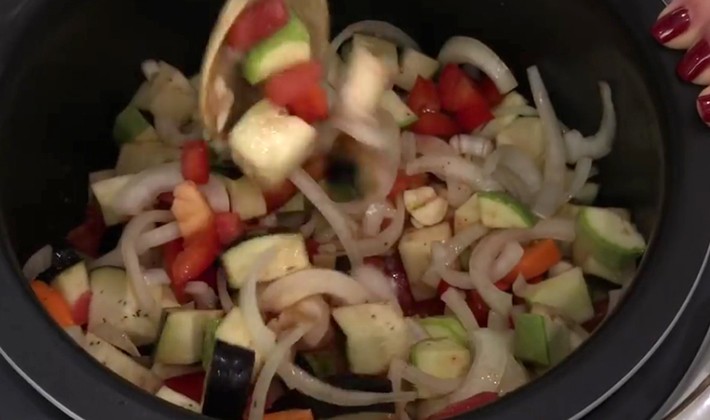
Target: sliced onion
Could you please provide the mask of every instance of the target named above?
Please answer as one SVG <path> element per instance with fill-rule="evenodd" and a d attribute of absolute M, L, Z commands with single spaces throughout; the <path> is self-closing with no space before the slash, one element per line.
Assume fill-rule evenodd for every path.
<path fill-rule="evenodd" d="M 568 192 L 567 197 L 568 199 L 576 197 L 582 189 L 590 176 L 593 162 L 591 158 L 583 157 L 577 161 L 572 179 L 568 187 Z"/>
<path fill-rule="evenodd" d="M 344 215 L 318 184 L 314 181 L 312 177 L 302 169 L 298 169 L 291 174 L 290 179 L 294 184 L 303 194 L 318 210 L 329 223 L 338 236 L 353 267 L 360 265 L 362 262 L 362 256 L 354 240 L 353 235 L 349 227 L 348 217 Z"/>
<path fill-rule="evenodd" d="M 457 153 L 469 155 L 477 157 L 484 158 L 491 154 L 494 148 L 493 142 L 488 138 L 470 135 L 455 135 L 450 141 L 451 146 Z"/>
<path fill-rule="evenodd" d="M 139 236 L 144 230 L 155 223 L 167 223 L 175 219 L 170 211 L 152 210 L 141 214 L 135 217 L 128 222 L 125 227 L 120 242 L 120 247 L 123 261 L 125 265 L 127 273 L 130 279 L 140 307 L 152 316 L 155 315 L 158 308 L 145 280 L 140 265 L 136 247 Z"/>
<path fill-rule="evenodd" d="M 356 242 L 356 246 L 359 254 L 366 257 L 368 256 L 379 255 L 386 253 L 394 246 L 402 235 L 404 229 L 405 215 L 405 210 L 402 197 L 397 197 L 397 206 L 396 213 L 389 226 L 374 237 L 370 238 L 361 239 Z"/>
<path fill-rule="evenodd" d="M 454 391 L 460 386 L 462 381 L 460 378 L 450 379 L 440 378 L 427 374 L 415 366 L 397 360 L 398 363 L 402 363 L 401 369 L 402 373 L 402 378 L 413 384 L 419 389 L 424 389 L 428 392 L 436 396 L 445 395 Z"/>
<path fill-rule="evenodd" d="M 574 163 L 584 157 L 595 159 L 601 158 L 607 155 L 611 152 L 617 124 L 616 115 L 610 86 L 605 82 L 600 82 L 599 85 L 603 108 L 603 113 L 602 118 L 598 132 L 594 135 L 588 138 L 583 138 L 580 133 L 575 130 L 566 133 L 565 138 L 567 149 L 567 163 Z"/>
<path fill-rule="evenodd" d="M 503 246 L 500 254 L 495 261 L 491 270 L 491 278 L 497 281 L 501 279 L 511 272 L 520 261 L 524 253 L 522 246 L 516 241 L 512 241 Z"/>
<path fill-rule="evenodd" d="M 469 333 L 471 333 L 479 328 L 478 323 L 466 302 L 461 292 L 453 288 L 450 288 L 442 294 L 441 299 L 454 314 Z"/>
<path fill-rule="evenodd" d="M 406 167 L 406 173 L 409 175 L 431 172 L 442 178 L 452 177 L 458 180 L 466 183 L 479 191 L 484 191 L 499 190 L 500 186 L 484 174 L 481 167 L 461 157 L 455 156 L 424 156 L 409 163 Z"/>
<path fill-rule="evenodd" d="M 408 402 L 416 399 L 416 393 L 412 392 L 388 393 L 379 393 L 347 390 L 335 387 L 320 380 L 315 378 L 299 367 L 290 362 L 281 364 L 278 369 L 278 373 L 289 388 L 298 390 L 303 394 L 320 401 L 340 406 L 355 407 L 398 402 Z"/>
<path fill-rule="evenodd" d="M 112 324 L 108 323 L 100 323 L 91 327 L 88 331 L 117 348 L 121 349 L 131 356 L 136 357 L 141 357 L 140 353 L 135 345 L 126 333 Z"/>
<path fill-rule="evenodd" d="M 279 250 L 273 247 L 261 253 L 255 260 L 254 263 L 248 273 L 243 287 L 240 291 L 239 298 L 239 305 L 243 313 L 245 324 L 254 343 L 256 351 L 261 354 L 269 354 L 275 345 L 276 340 L 276 336 L 265 324 L 260 311 L 256 291 L 257 282 L 268 265 L 276 255 Z"/>
<path fill-rule="evenodd" d="M 560 262 L 551 267 L 548 271 L 550 277 L 555 277 L 574 268 L 574 265 L 566 261 L 560 261 Z"/>
<path fill-rule="evenodd" d="M 533 208 L 535 212 L 543 217 L 548 217 L 556 213 L 563 200 L 566 167 L 565 162 L 565 145 L 558 119 L 539 71 L 537 67 L 530 67 L 528 71 L 529 82 L 535 103 L 539 113 L 546 139 L 545 163 L 543 184 L 537 197 Z"/>
<path fill-rule="evenodd" d="M 184 291 L 193 298 L 197 309 L 215 309 L 217 306 L 218 299 L 213 289 L 203 281 L 191 281 L 186 284 Z"/>
<path fill-rule="evenodd" d="M 469 271 L 474 286 L 481 296 L 482 300 L 492 309 L 490 310 L 497 312 L 503 316 L 507 317 L 512 307 L 512 295 L 509 294 L 499 289 L 495 284 L 490 281 L 489 275 L 483 273 L 471 267 Z"/>
<path fill-rule="evenodd" d="M 413 344 L 420 341 L 430 338 L 429 334 L 426 331 L 423 327 L 417 323 L 414 319 L 410 317 L 406 317 L 404 320 L 409 334 L 411 343 Z"/>
<path fill-rule="evenodd" d="M 506 368 L 509 353 L 506 337 L 499 332 L 488 329 L 478 329 L 469 333 L 474 356 L 472 364 L 461 386 L 449 396 L 449 402 L 452 403 L 460 401 L 483 392 L 496 392 Z"/>
<path fill-rule="evenodd" d="M 362 222 L 362 234 L 367 237 L 372 237 L 377 235 L 385 218 L 387 205 L 385 202 L 371 203 L 365 212 Z"/>
<path fill-rule="evenodd" d="M 417 152 L 417 147 L 415 134 L 409 131 L 404 131 L 401 136 L 400 140 L 401 144 L 401 153 L 402 151 L 401 161 L 405 164 L 415 159 Z"/>
<path fill-rule="evenodd" d="M 498 392 L 503 395 L 513 391 L 529 382 L 530 378 L 526 370 L 513 356 L 509 354 L 504 373 L 501 379 Z"/>
<path fill-rule="evenodd" d="M 438 243 L 432 244 L 432 262 L 425 272 L 422 276 L 421 281 L 432 287 L 438 287 L 439 277 L 459 256 L 463 251 L 474 243 L 488 232 L 488 229 L 479 224 L 473 224 L 446 241 Z M 473 287 L 468 278 L 463 283 L 467 286 L 466 289 Z M 454 274 L 448 274 L 449 278 L 457 276 Z M 455 282 L 459 284 L 462 282 Z"/>
<path fill-rule="evenodd" d="M 364 144 L 380 150 L 391 151 L 390 148 L 396 148 L 397 162 L 401 156 L 399 146 L 400 130 L 391 114 L 383 110 L 377 110 L 375 118 L 360 118 L 342 115 L 335 115 L 331 121 L 334 127 L 349 135 L 354 139 Z"/>
<path fill-rule="evenodd" d="M 427 135 L 415 134 L 416 153 L 425 156 L 457 156 L 457 150 L 452 145 L 440 138 Z"/>
<path fill-rule="evenodd" d="M 453 177 L 448 176 L 447 172 L 446 184 L 447 188 L 447 195 L 446 193 L 447 200 L 452 207 L 457 208 L 464 204 L 473 194 L 473 190 L 466 184 L 458 180 Z"/>
<path fill-rule="evenodd" d="M 518 275 L 518 276 L 512 285 L 512 290 L 513 294 L 519 297 L 523 298 L 527 297 L 529 286 L 530 286 L 526 279 L 522 275 Z"/>
<path fill-rule="evenodd" d="M 258 420 L 263 418 L 266 399 L 272 380 L 280 364 L 287 360 L 290 355 L 291 348 L 301 339 L 310 327 L 306 325 L 302 325 L 295 328 L 278 341 L 278 342 L 268 356 L 257 378 L 252 395 L 252 405 L 249 411 L 249 420 Z"/>
<path fill-rule="evenodd" d="M 454 36 L 447 41 L 439 52 L 438 60 L 442 63 L 470 64 L 484 72 L 495 84 L 501 94 L 506 94 L 516 88 L 518 84 L 513 74 L 504 61 L 499 58 L 490 48 L 477 39 L 461 36 Z"/>
<path fill-rule="evenodd" d="M 369 295 L 368 291 L 350 276 L 334 270 L 315 268 L 298 271 L 283 277 L 268 284 L 261 294 L 261 308 L 265 311 L 278 312 L 307 297 L 322 294 L 331 296 L 348 305 L 365 303 L 368 299 Z"/>
<path fill-rule="evenodd" d="M 207 184 L 201 185 L 198 187 L 207 200 L 213 211 L 218 212 L 230 212 L 230 199 L 225 185 L 217 176 L 211 175 Z"/>
<path fill-rule="evenodd" d="M 348 40 L 358 33 L 371 35 L 383 38 L 403 47 L 411 48 L 416 50 L 420 49 L 416 41 L 403 31 L 397 27 L 387 22 L 374 20 L 365 20 L 351 24 L 345 28 L 337 35 L 333 39 L 326 54 L 326 64 L 325 68 L 328 69 L 332 66 L 332 62 L 336 57 L 341 46 Z"/>
<path fill-rule="evenodd" d="M 277 318 L 273 318 L 268 325 L 271 330 L 278 334 L 302 324 L 307 323 L 311 325 L 308 332 L 304 335 L 301 341 L 302 348 L 307 349 L 314 349 L 323 345 L 323 341 L 333 335 L 332 326 L 330 321 L 331 315 L 330 306 L 326 302 L 321 295 L 315 295 L 308 298 L 304 299 L 285 309 L 279 314 Z"/>
<path fill-rule="evenodd" d="M 309 220 L 305 224 L 301 226 L 300 230 L 305 239 L 310 237 L 314 234 L 317 224 L 318 226 L 319 221 L 322 217 L 320 215 L 317 211 L 313 211 Z"/>
<path fill-rule="evenodd" d="M 369 297 L 368 301 L 373 302 L 385 302 L 389 303 L 401 314 L 402 310 L 399 304 L 393 282 L 381 271 L 377 268 L 371 265 L 363 265 L 354 269 L 352 273 L 353 279 L 363 286 L 369 293 Z"/>
<path fill-rule="evenodd" d="M 28 280 L 32 280 L 36 279 L 38 275 L 51 267 L 52 263 L 52 257 L 53 249 L 51 245 L 47 244 L 30 256 L 22 267 L 23 276 Z"/>
<path fill-rule="evenodd" d="M 462 272 L 449 269 L 440 270 L 441 277 L 445 282 L 454 287 L 465 290 L 469 290 L 474 288 L 474 285 L 469 274 L 469 273 Z"/>
<path fill-rule="evenodd" d="M 521 178 L 510 170 L 505 166 L 500 165 L 496 169 L 492 176 L 493 179 L 499 183 L 509 193 L 525 204 L 531 204 L 535 198 L 535 193 L 537 190 L 533 191 Z"/>
<path fill-rule="evenodd" d="M 152 268 L 154 269 L 149 269 L 144 272 L 144 278 L 147 284 L 152 285 L 150 286 L 157 285 L 170 285 L 170 279 L 168 275 L 164 269 L 160 268 Z"/>
<path fill-rule="evenodd" d="M 527 185 L 529 191 L 536 192 L 540 189 L 542 182 L 542 176 L 538 168 L 537 164 L 531 156 L 518 147 L 506 145 L 500 145 L 496 151 L 499 155 L 499 165 L 504 166 L 518 177 L 522 181 Z"/>
<path fill-rule="evenodd" d="M 387 376 L 387 377 L 391 383 L 392 391 L 394 393 L 398 393 L 402 391 L 402 375 L 404 368 L 404 363 L 398 359 L 395 359 L 391 362 Z M 399 419 L 403 419 L 406 415 L 405 410 L 406 403 L 402 402 L 396 402 L 395 405 L 395 418 Z"/>
<path fill-rule="evenodd" d="M 328 154 L 331 150 L 334 144 L 340 133 L 340 131 L 336 128 L 333 125 L 330 121 L 326 121 L 316 125 L 317 133 L 316 141 L 317 143 L 317 151 L 323 154 Z"/>
<path fill-rule="evenodd" d="M 148 250 L 165 244 L 182 237 L 182 235 L 179 229 L 177 222 L 171 222 L 141 234 L 136 244 L 136 250 L 139 255 L 141 255 Z"/>
<path fill-rule="evenodd" d="M 487 323 L 487 327 L 492 330 L 499 331 L 506 331 L 510 329 L 510 326 L 508 321 L 508 317 L 505 317 L 494 311 L 489 311 Z"/>
<path fill-rule="evenodd" d="M 229 312 L 234 308 L 234 304 L 228 290 L 226 273 L 221 267 L 217 272 L 217 294 L 219 299 L 220 305 L 225 312 Z"/>
<path fill-rule="evenodd" d="M 147 169 L 133 176 L 117 194 L 112 202 L 112 206 L 117 213 L 123 215 L 136 215 L 152 205 L 155 199 L 160 193 L 171 191 L 180 183 L 184 180 L 181 173 L 179 163 L 173 162 Z"/>

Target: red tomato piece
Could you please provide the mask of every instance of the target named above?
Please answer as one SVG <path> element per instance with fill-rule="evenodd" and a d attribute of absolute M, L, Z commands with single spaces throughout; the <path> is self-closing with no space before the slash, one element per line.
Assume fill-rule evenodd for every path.
<path fill-rule="evenodd" d="M 176 297 L 177 301 L 182 304 L 187 303 L 188 300 L 185 295 L 184 290 L 184 285 L 176 286 L 176 283 L 172 279 L 173 277 L 172 268 L 177 257 L 183 250 L 183 240 L 180 238 L 164 244 L 162 249 L 163 257 L 163 266 L 168 275 L 171 279 L 171 288 Z"/>
<path fill-rule="evenodd" d="M 485 97 L 490 107 L 494 107 L 498 106 L 502 102 L 504 98 L 499 91 L 493 80 L 488 77 L 487 75 L 483 75 L 478 85 L 479 90 L 481 94 Z"/>
<path fill-rule="evenodd" d="M 582 326 L 585 330 L 591 333 L 602 323 L 606 316 L 608 312 L 609 306 L 609 302 L 608 298 L 594 302 L 594 316 L 589 320 L 585 322 Z"/>
<path fill-rule="evenodd" d="M 261 41 L 271 36 L 287 24 L 289 17 L 288 10 L 285 4 L 284 0 L 257 0 L 246 6 L 236 19 L 229 31 L 226 38 L 226 43 L 230 46 L 240 51 L 245 52 Z"/>
<path fill-rule="evenodd" d="M 305 242 L 307 252 L 312 263 L 312 261 L 314 256 L 318 254 L 319 249 L 320 245 L 317 241 L 311 238 L 307 238 Z"/>
<path fill-rule="evenodd" d="M 267 81 L 264 88 L 265 96 L 272 102 L 280 106 L 287 106 L 303 96 L 307 95 L 311 88 L 318 85 L 323 76 L 323 72 L 321 64 L 315 61 L 308 61 L 294 66 L 270 77 Z"/>
<path fill-rule="evenodd" d="M 419 188 L 428 184 L 428 178 L 427 174 L 407 175 L 404 170 L 399 170 L 392 188 L 388 196 L 388 198 L 394 201 L 400 194 L 409 189 Z"/>
<path fill-rule="evenodd" d="M 490 309 L 482 298 L 480 294 L 477 290 L 470 290 L 467 294 L 467 301 L 468 305 L 477 321 L 480 327 L 487 328 L 488 316 Z"/>
<path fill-rule="evenodd" d="M 66 238 L 68 243 L 77 250 L 91 257 L 98 257 L 101 241 L 106 229 L 101 211 L 98 204 L 92 203 L 87 206 L 84 222 L 69 232 Z"/>
<path fill-rule="evenodd" d="M 190 281 L 200 281 L 205 283 L 217 293 L 217 270 L 216 265 L 212 264 L 196 278 Z"/>
<path fill-rule="evenodd" d="M 398 253 L 394 255 L 385 257 L 377 256 L 365 258 L 365 264 L 370 264 L 382 270 L 392 281 L 394 286 L 398 301 L 402 309 L 405 316 L 411 316 L 417 313 L 416 302 L 412 294 L 409 281 Z"/>
<path fill-rule="evenodd" d="M 182 147 L 181 163 L 181 167 L 183 178 L 193 182 L 198 185 L 207 183 L 210 175 L 210 169 L 208 152 L 206 143 L 202 140 L 185 142 Z"/>
<path fill-rule="evenodd" d="M 469 412 L 494 402 L 498 400 L 499 398 L 498 394 L 493 392 L 483 392 L 467 399 L 453 404 L 440 412 L 428 417 L 427 420 L 442 420 L 463 414 L 469 413 Z"/>
<path fill-rule="evenodd" d="M 461 128 L 466 132 L 471 132 L 488 122 L 494 119 L 494 116 L 486 103 L 481 102 L 476 104 L 470 105 L 456 112 L 456 121 Z"/>
<path fill-rule="evenodd" d="M 475 82 L 456 64 L 448 64 L 442 71 L 438 83 L 438 90 L 443 110 L 455 113 L 463 109 L 475 106 L 484 106 L 488 109 L 488 105 L 485 98 L 477 89 Z"/>
<path fill-rule="evenodd" d="M 165 380 L 164 385 L 176 392 L 185 396 L 201 404 L 205 377 L 205 372 L 204 371 L 171 378 Z"/>
<path fill-rule="evenodd" d="M 291 114 L 296 116 L 302 119 L 309 124 L 315 122 L 324 120 L 328 118 L 328 99 L 326 91 L 318 83 L 309 87 L 307 91 L 289 104 L 287 108 Z"/>
<path fill-rule="evenodd" d="M 433 81 L 418 76 L 414 86 L 408 97 L 407 102 L 408 107 L 416 114 L 420 116 L 425 113 L 438 112 L 441 110 L 441 103 L 438 95 L 436 86 Z"/>
<path fill-rule="evenodd" d="M 245 232 L 245 228 L 238 214 L 230 212 L 215 213 L 215 224 L 219 240 L 222 245 L 230 245 Z"/>
<path fill-rule="evenodd" d="M 264 198 L 267 206 L 267 211 L 270 213 L 280 208 L 290 200 L 296 194 L 298 190 L 290 181 L 286 180 L 279 186 L 263 191 Z M 315 181 L 319 181 L 324 178 L 326 169 L 326 159 L 322 156 L 317 156 L 312 158 L 304 164 L 303 168 Z"/>
<path fill-rule="evenodd" d="M 206 270 L 210 267 L 218 256 L 221 248 L 216 230 L 213 225 L 211 229 L 206 229 L 185 240 L 185 248 L 176 257 L 172 265 L 172 281 L 175 288 L 183 287 L 186 282 L 197 278 Z"/>
<path fill-rule="evenodd" d="M 410 129 L 413 132 L 419 134 L 430 135 L 447 139 L 462 132 L 457 123 L 450 117 L 442 113 L 436 113 L 424 113 L 420 115 L 418 121 L 413 124 Z"/>
<path fill-rule="evenodd" d="M 82 326 L 88 323 L 89 308 L 92 296 L 92 291 L 86 291 L 77 299 L 72 308 L 72 316 L 76 324 Z"/>

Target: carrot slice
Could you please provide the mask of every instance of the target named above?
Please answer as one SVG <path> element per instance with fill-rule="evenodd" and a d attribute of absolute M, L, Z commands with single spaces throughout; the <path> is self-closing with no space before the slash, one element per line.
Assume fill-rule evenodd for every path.
<path fill-rule="evenodd" d="M 31 281 L 31 287 L 39 301 L 52 318 L 62 327 L 66 327 L 75 325 L 72 315 L 71 308 L 62 295 L 47 284 L 38 280 Z"/>
<path fill-rule="evenodd" d="M 291 411 L 286 411 L 267 414 L 262 418 L 265 420 L 313 420 L 314 418 L 310 410 L 289 410 Z"/>
<path fill-rule="evenodd" d="M 543 274 L 556 264 L 561 260 L 561 253 L 555 241 L 550 239 L 545 239 L 532 244 L 526 247 L 524 254 L 517 266 L 507 275 L 498 283 L 511 285 L 520 274 L 527 280 L 534 278 Z"/>

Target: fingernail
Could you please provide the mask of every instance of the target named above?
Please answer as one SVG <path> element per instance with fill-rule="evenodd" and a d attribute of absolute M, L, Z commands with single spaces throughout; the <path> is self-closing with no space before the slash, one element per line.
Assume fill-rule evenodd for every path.
<path fill-rule="evenodd" d="M 652 28 L 652 34 L 656 40 L 663 44 L 669 42 L 690 28 L 690 16 L 688 10 L 684 8 L 679 8 L 659 18 Z"/>
<path fill-rule="evenodd" d="M 691 82 L 697 79 L 703 71 L 707 69 L 710 64 L 710 45 L 707 41 L 703 40 L 692 47 L 686 54 L 679 64 L 677 70 L 680 77 L 685 80 Z"/>
<path fill-rule="evenodd" d="M 697 105 L 698 111 L 701 117 L 706 124 L 710 124 L 710 94 L 702 96 L 698 97 Z"/>

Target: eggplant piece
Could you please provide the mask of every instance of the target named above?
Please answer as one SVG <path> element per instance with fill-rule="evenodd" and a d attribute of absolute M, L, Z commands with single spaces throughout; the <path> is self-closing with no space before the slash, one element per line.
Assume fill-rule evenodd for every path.
<path fill-rule="evenodd" d="M 287 392 L 281 397 L 275 401 L 267 412 L 276 412 L 297 409 L 311 409 L 315 418 L 329 418 L 345 414 L 352 414 L 366 412 L 393 413 L 395 409 L 394 404 L 390 403 L 365 406 L 347 407 L 335 405 L 320 401 L 305 395 L 294 389 Z M 350 374 L 343 374 L 327 378 L 326 382 L 337 387 L 350 390 L 381 393 L 392 392 L 391 382 L 387 379 L 382 377 Z"/>
<path fill-rule="evenodd" d="M 205 415 L 219 419 L 230 420 L 241 418 L 246 409 L 249 400 L 251 381 L 255 360 L 255 355 L 253 351 L 240 346 L 232 345 L 216 340 L 213 355 L 205 382 L 205 388 L 202 411 Z"/>
<path fill-rule="evenodd" d="M 52 262 L 50 267 L 38 275 L 37 278 L 42 281 L 49 282 L 52 280 L 65 270 L 84 260 L 73 248 L 66 246 L 66 244 L 61 244 L 59 245 L 53 245 Z"/>

